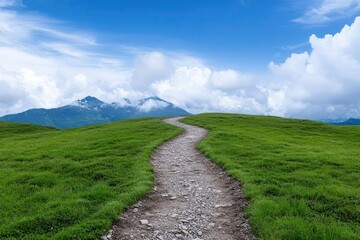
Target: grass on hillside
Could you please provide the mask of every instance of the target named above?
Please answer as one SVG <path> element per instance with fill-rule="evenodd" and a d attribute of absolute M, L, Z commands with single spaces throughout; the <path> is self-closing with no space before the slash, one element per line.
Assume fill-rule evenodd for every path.
<path fill-rule="evenodd" d="M 153 186 L 153 174 L 149 159 L 154 148 L 164 141 L 180 133 L 181 129 L 165 124 L 159 119 L 139 119 L 67 130 L 61 130 L 31 125 L 0 122 L 0 239 L 97 239 L 108 231 L 113 223 L 124 209 L 135 202 Z"/>
<path fill-rule="evenodd" d="M 233 177 L 241 182 L 244 188 L 245 194 L 250 200 L 250 204 L 246 212 L 255 233 L 261 239 L 285 239 L 290 240 L 311 239 L 352 239 L 360 239 L 360 127 L 339 127 L 311 121 L 269 117 L 223 114 L 202 114 L 185 118 L 183 122 L 200 126 L 209 129 L 209 136 L 198 145 L 199 149 L 221 166 Z"/>

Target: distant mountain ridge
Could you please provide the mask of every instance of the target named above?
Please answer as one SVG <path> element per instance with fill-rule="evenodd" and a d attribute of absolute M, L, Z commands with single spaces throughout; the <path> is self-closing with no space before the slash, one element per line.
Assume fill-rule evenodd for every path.
<path fill-rule="evenodd" d="M 110 104 L 104 102 L 92 96 L 88 96 L 83 99 L 75 101 L 71 104 L 62 107 L 51 109 L 31 109 L 21 113 L 7 115 L 0 118 L 3 121 L 27 123 L 60 128 L 72 128 L 115 121 L 129 118 L 152 117 L 158 117 L 190 115 L 187 111 L 178 107 L 171 103 L 157 97 L 151 97 L 140 100 L 133 103 L 128 99 L 123 99 L 123 102 L 119 103 L 114 102 Z"/>
<path fill-rule="evenodd" d="M 334 123 L 334 125 L 360 125 L 360 119 L 351 118 L 347 120 L 342 122 Z"/>

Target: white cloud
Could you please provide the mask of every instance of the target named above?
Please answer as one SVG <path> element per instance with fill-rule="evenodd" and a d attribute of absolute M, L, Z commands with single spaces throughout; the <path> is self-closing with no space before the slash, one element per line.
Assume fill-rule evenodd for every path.
<path fill-rule="evenodd" d="M 134 65 L 135 65 L 135 69 L 132 76 L 132 87 L 137 90 L 146 91 L 151 84 L 155 81 L 164 79 L 168 77 L 173 69 L 169 59 L 161 52 L 153 51 L 155 52 L 146 53 L 142 54 L 136 58 Z"/>
<path fill-rule="evenodd" d="M 23 94 L 21 88 L 19 88 L 20 84 L 20 76 L 12 72 L 7 71 L 1 68 L 0 69 L 0 104 L 5 105 L 10 105 L 14 104 L 20 99 Z"/>
<path fill-rule="evenodd" d="M 219 89 L 229 90 L 234 89 L 242 88 L 250 86 L 253 82 L 254 81 L 251 76 L 245 75 L 231 69 L 227 69 L 229 70 L 223 70 L 214 72 L 212 78 L 212 82 L 213 86 Z"/>
<path fill-rule="evenodd" d="M 170 105 L 167 103 L 162 101 L 158 101 L 153 99 L 149 99 L 144 103 L 140 105 L 137 106 L 137 107 L 140 111 L 147 112 L 148 112 L 155 109 L 160 109 L 168 107 Z"/>
<path fill-rule="evenodd" d="M 47 48 L 47 50 L 53 51 L 59 54 L 70 57 L 81 58 L 87 57 L 88 52 L 82 51 L 77 47 L 75 45 L 75 47 L 68 44 L 52 42 L 44 42 L 46 43 L 42 43 L 42 46 L 46 48 Z"/>
<path fill-rule="evenodd" d="M 243 79 L 236 77 L 244 75 L 233 70 L 214 71 L 205 66 L 182 66 L 177 68 L 168 79 L 156 82 L 151 85 L 156 95 L 188 110 L 194 113 L 206 111 L 255 113 L 260 114 L 264 114 L 266 109 L 262 102 L 265 96 L 253 83 L 249 85 L 247 80 L 245 85 Z M 224 81 L 228 81 L 226 87 L 220 87 L 214 86 L 214 81 L 222 81 L 221 76 L 224 76 Z M 228 87 L 233 86 L 232 89 Z M 240 82 L 236 81 L 240 79 Z"/>
<path fill-rule="evenodd" d="M 156 95 L 173 103 L 185 107 L 194 106 L 194 108 L 202 108 L 207 103 L 210 98 L 208 87 L 212 71 L 209 68 L 197 66 L 178 66 L 175 70 L 171 76 L 167 79 L 158 81 L 152 84 L 152 88 Z"/>
<path fill-rule="evenodd" d="M 18 6 L 22 4 L 22 1 L 18 0 L 0 0 L 0 7 L 11 7 Z"/>
<path fill-rule="evenodd" d="M 352 16 L 357 13 L 360 9 L 360 0 L 315 0 L 310 2 L 310 6 L 304 15 L 294 20 L 294 22 L 305 24 L 320 24 L 328 22 L 337 19 Z"/>
<path fill-rule="evenodd" d="M 358 17 L 351 26 L 345 26 L 342 31 L 334 35 L 327 35 L 323 38 L 319 38 L 314 35 L 310 36 L 310 42 L 312 49 L 310 53 L 294 54 L 289 57 L 284 63 L 280 64 L 270 63 L 269 66 L 275 77 L 283 86 L 281 97 L 269 105 L 275 110 L 283 109 L 282 110 L 286 116 L 300 116 L 312 118 L 326 118 L 330 115 L 334 117 L 349 117 L 353 114 L 359 112 L 360 106 L 359 92 L 360 86 L 360 50 L 359 46 L 360 38 L 360 17 Z"/>
<path fill-rule="evenodd" d="M 87 95 L 95 95 L 109 101 L 114 100 L 119 92 L 124 92 L 129 85 L 131 72 L 123 65 L 123 61 L 114 56 L 105 55 L 97 51 L 97 44 L 94 37 L 77 30 L 71 30 L 61 23 L 38 15 L 30 14 L 0 8 L 0 82 L 1 88 L 0 115 L 21 111 L 35 107 L 55 107 L 71 102 L 77 98 L 81 98 Z M 37 39 L 40 34 L 43 38 Z"/>
<path fill-rule="evenodd" d="M 167 66 L 166 74 L 161 78 L 156 78 L 149 81 L 150 89 L 154 94 L 194 113 L 205 111 L 235 112 L 318 119 L 325 118 L 335 118 L 360 117 L 360 102 L 359 98 L 360 80 L 360 49 L 357 45 L 360 41 L 360 18 L 357 18 L 351 26 L 345 26 L 342 31 L 334 35 L 327 35 L 322 38 L 311 36 L 309 40 L 311 51 L 298 54 L 293 54 L 281 64 L 269 63 L 270 73 L 264 77 L 249 74 L 245 74 L 232 69 L 222 70 L 214 70 L 200 62 L 196 63 L 182 62 L 175 57 L 161 56 L 168 62 L 161 66 Z"/>

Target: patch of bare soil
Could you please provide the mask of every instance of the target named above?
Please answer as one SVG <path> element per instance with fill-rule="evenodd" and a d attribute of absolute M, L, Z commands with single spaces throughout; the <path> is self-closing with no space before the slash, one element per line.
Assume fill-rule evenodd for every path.
<path fill-rule="evenodd" d="M 196 149 L 195 145 L 207 135 L 207 130 L 198 127 L 180 123 L 178 118 L 165 119 L 165 122 L 184 128 L 185 133 L 161 145 L 152 155 L 152 161 L 156 177 L 156 187 L 141 201 L 130 208 L 122 216 L 118 224 L 114 226 L 108 235 L 101 239 L 125 240 L 130 239 L 177 240 L 227 240 L 254 239 L 249 225 L 244 216 L 244 209 L 248 202 L 243 196 L 239 183 L 230 178 L 218 167 Z"/>

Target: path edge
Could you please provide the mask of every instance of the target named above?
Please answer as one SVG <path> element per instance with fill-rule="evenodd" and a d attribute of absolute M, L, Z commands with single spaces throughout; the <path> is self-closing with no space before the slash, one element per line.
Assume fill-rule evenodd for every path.
<path fill-rule="evenodd" d="M 186 131 L 184 128 L 170 124 L 166 122 L 167 119 L 171 119 L 178 118 L 178 121 L 186 117 L 187 116 L 181 116 L 179 117 L 166 117 L 160 118 L 161 122 L 172 126 L 179 129 L 180 131 L 176 135 L 164 140 L 155 147 L 154 148 L 148 160 L 150 164 L 153 173 L 154 179 L 153 183 L 153 187 L 141 197 L 133 204 L 128 206 L 118 213 L 118 217 L 116 221 L 113 221 L 112 225 L 111 225 L 109 230 L 103 235 L 98 238 L 101 240 L 111 240 L 112 238 L 113 230 L 118 224 L 121 220 L 122 219 L 122 215 L 131 209 L 137 204 L 147 198 L 148 198 L 152 191 L 156 190 L 156 174 L 154 170 L 153 160 L 155 155 L 159 148 L 167 142 L 177 138 L 186 133 Z"/>

